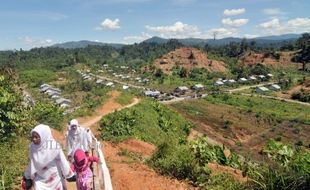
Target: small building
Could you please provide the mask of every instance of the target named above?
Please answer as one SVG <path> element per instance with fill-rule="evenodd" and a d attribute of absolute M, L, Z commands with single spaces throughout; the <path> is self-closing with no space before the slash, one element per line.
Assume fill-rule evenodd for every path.
<path fill-rule="evenodd" d="M 123 90 L 128 90 L 129 88 L 129 86 L 127 85 L 123 85 L 122 89 L 123 87 Z"/>
<path fill-rule="evenodd" d="M 52 87 L 48 84 L 44 83 L 45 84 L 40 85 L 40 89 L 44 88 L 45 87 Z"/>
<path fill-rule="evenodd" d="M 198 91 L 203 90 L 204 86 L 201 84 L 194 84 L 196 85 L 192 86 L 192 89 Z"/>
<path fill-rule="evenodd" d="M 140 81 L 141 79 L 142 78 L 138 77 L 134 79 L 137 81 Z"/>
<path fill-rule="evenodd" d="M 98 79 L 97 81 L 96 79 L 96 84 L 103 84 L 104 81 L 102 79 Z"/>
<path fill-rule="evenodd" d="M 281 90 L 281 87 L 280 86 L 276 84 L 271 84 L 273 85 L 270 85 L 269 89 L 275 91 Z"/>
<path fill-rule="evenodd" d="M 60 97 L 60 95 L 52 95 L 51 98 L 54 99 L 59 99 Z"/>
<path fill-rule="evenodd" d="M 233 79 L 229 79 L 228 82 L 230 84 L 236 83 L 237 82 Z"/>
<path fill-rule="evenodd" d="M 51 86 L 45 86 L 39 89 L 41 90 L 38 90 L 42 93 L 43 93 L 48 90 L 52 88 Z"/>
<path fill-rule="evenodd" d="M 225 84 L 221 81 L 217 81 L 213 84 L 216 86 L 221 86 Z"/>
<path fill-rule="evenodd" d="M 256 92 L 259 93 L 264 93 L 269 91 L 269 89 L 263 86 L 259 86 L 261 87 L 256 87 Z"/>
<path fill-rule="evenodd" d="M 241 78 L 237 81 L 240 83 L 245 83 L 249 81 L 245 78 Z"/>
<path fill-rule="evenodd" d="M 71 103 L 71 100 L 63 98 L 58 98 L 60 99 L 56 99 L 55 102 L 57 105 L 60 105 L 64 103 L 69 104 Z"/>
<path fill-rule="evenodd" d="M 184 93 L 188 91 L 190 89 L 188 87 L 184 86 L 179 86 L 181 87 L 177 87 L 175 90 L 175 92 L 180 93 Z"/>
<path fill-rule="evenodd" d="M 264 75 L 259 75 L 258 78 L 263 81 L 267 79 L 266 78 Z"/>
<path fill-rule="evenodd" d="M 61 108 L 66 108 L 70 107 L 70 104 L 66 103 L 63 103 L 61 104 L 60 105 Z"/>
<path fill-rule="evenodd" d="M 250 76 L 248 79 L 251 81 L 256 81 L 258 79 L 254 76 Z"/>
<path fill-rule="evenodd" d="M 268 77 L 266 78 L 272 78 L 274 76 L 270 73 L 269 72 L 266 76 Z"/>
<path fill-rule="evenodd" d="M 57 96 L 61 95 L 61 93 L 56 91 L 51 90 L 47 90 L 45 93 L 49 95 L 50 97 L 54 95 L 59 95 Z"/>
<path fill-rule="evenodd" d="M 160 93 L 159 91 L 155 91 L 147 90 L 148 91 L 144 91 L 144 95 L 146 96 L 153 97 L 157 97 L 161 94 Z"/>
<path fill-rule="evenodd" d="M 106 85 L 106 86 L 111 87 L 115 86 L 114 85 L 114 83 L 112 82 L 108 82 Z"/>

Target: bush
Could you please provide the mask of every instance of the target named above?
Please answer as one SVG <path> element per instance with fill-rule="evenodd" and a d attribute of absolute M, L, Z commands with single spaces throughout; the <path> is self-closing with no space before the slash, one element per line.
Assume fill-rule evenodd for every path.
<path fill-rule="evenodd" d="M 127 110 L 126 112 L 116 112 L 112 114 L 108 115 L 108 117 L 102 119 L 100 123 L 101 131 L 101 136 L 104 140 L 121 141 L 126 139 L 133 135 L 133 129 L 136 123 L 136 121 L 135 117 L 137 116 L 135 112 L 131 112 Z"/>
<path fill-rule="evenodd" d="M 62 124 L 64 120 L 63 111 L 63 109 L 55 105 L 47 103 L 39 102 L 33 107 L 32 111 L 31 109 L 31 114 L 34 120 L 35 120 L 39 123 L 43 123 L 48 125 L 52 128 L 59 130 L 62 130 Z"/>
<path fill-rule="evenodd" d="M 20 179 L 18 180 L 15 178 L 20 177 L 24 174 L 22 174 L 23 170 L 27 164 L 28 158 L 27 149 L 29 142 L 24 138 L 20 138 L 15 141 L 11 141 L 1 144 L 0 149 L 0 161 L 1 159 L 0 166 L 0 190 L 2 190 L 13 189 L 13 185 L 20 185 L 15 182 L 19 183 Z"/>

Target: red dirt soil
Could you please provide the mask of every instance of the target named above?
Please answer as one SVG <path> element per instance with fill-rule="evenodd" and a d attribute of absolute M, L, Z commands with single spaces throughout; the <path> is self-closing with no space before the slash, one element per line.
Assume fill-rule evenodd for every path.
<path fill-rule="evenodd" d="M 239 63 L 244 65 L 251 66 L 255 65 L 259 63 L 265 65 L 267 65 L 275 67 L 284 67 L 293 66 L 298 67 L 298 64 L 294 62 L 291 61 L 292 57 L 293 57 L 295 52 L 279 52 L 280 56 L 279 60 L 269 57 L 265 57 L 263 53 L 256 53 L 251 51 L 246 53 L 239 59 Z"/>
<path fill-rule="evenodd" d="M 225 72 L 226 70 L 226 66 L 224 62 L 222 61 L 213 60 L 209 59 L 205 53 L 195 48 L 187 47 L 182 47 L 165 55 L 160 58 L 155 60 L 154 65 L 156 68 L 160 68 L 163 72 L 167 74 L 171 74 L 172 72 L 173 67 L 178 66 L 183 67 L 188 70 L 195 68 L 206 68 L 208 71 L 213 72 Z"/>

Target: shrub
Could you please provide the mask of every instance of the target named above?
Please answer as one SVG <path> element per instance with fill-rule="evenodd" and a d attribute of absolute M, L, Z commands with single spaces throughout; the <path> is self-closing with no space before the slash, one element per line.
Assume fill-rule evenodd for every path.
<path fill-rule="evenodd" d="M 64 120 L 63 111 L 63 109 L 55 105 L 49 103 L 37 102 L 37 104 L 35 105 L 31 111 L 31 114 L 34 120 L 35 120 L 39 123 L 43 123 L 48 125 L 52 128 L 59 130 L 62 130 L 62 124 Z"/>

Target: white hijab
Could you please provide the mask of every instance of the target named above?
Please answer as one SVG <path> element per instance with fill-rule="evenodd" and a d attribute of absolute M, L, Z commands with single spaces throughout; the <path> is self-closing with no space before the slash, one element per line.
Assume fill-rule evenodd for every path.
<path fill-rule="evenodd" d="M 52 136 L 52 134 L 49 126 L 42 124 L 38 124 L 31 132 L 31 136 L 33 132 L 35 132 L 39 134 L 41 140 L 40 144 L 37 145 L 31 142 L 29 154 L 30 160 L 30 166 L 29 171 L 31 176 L 34 177 L 35 173 L 40 170 L 41 170 L 57 157 L 60 152 L 61 148 L 60 144 L 58 144 Z"/>
<path fill-rule="evenodd" d="M 88 145 L 89 147 L 88 141 L 88 137 L 87 133 L 84 128 L 80 127 L 77 120 L 73 119 L 70 123 L 71 125 L 69 125 L 67 135 L 67 140 L 69 145 L 68 149 L 68 154 L 73 154 L 75 150 L 79 148 L 83 150 L 84 151 L 88 151 Z M 77 126 L 77 127 L 74 131 L 71 127 L 72 123 L 73 124 Z"/>

